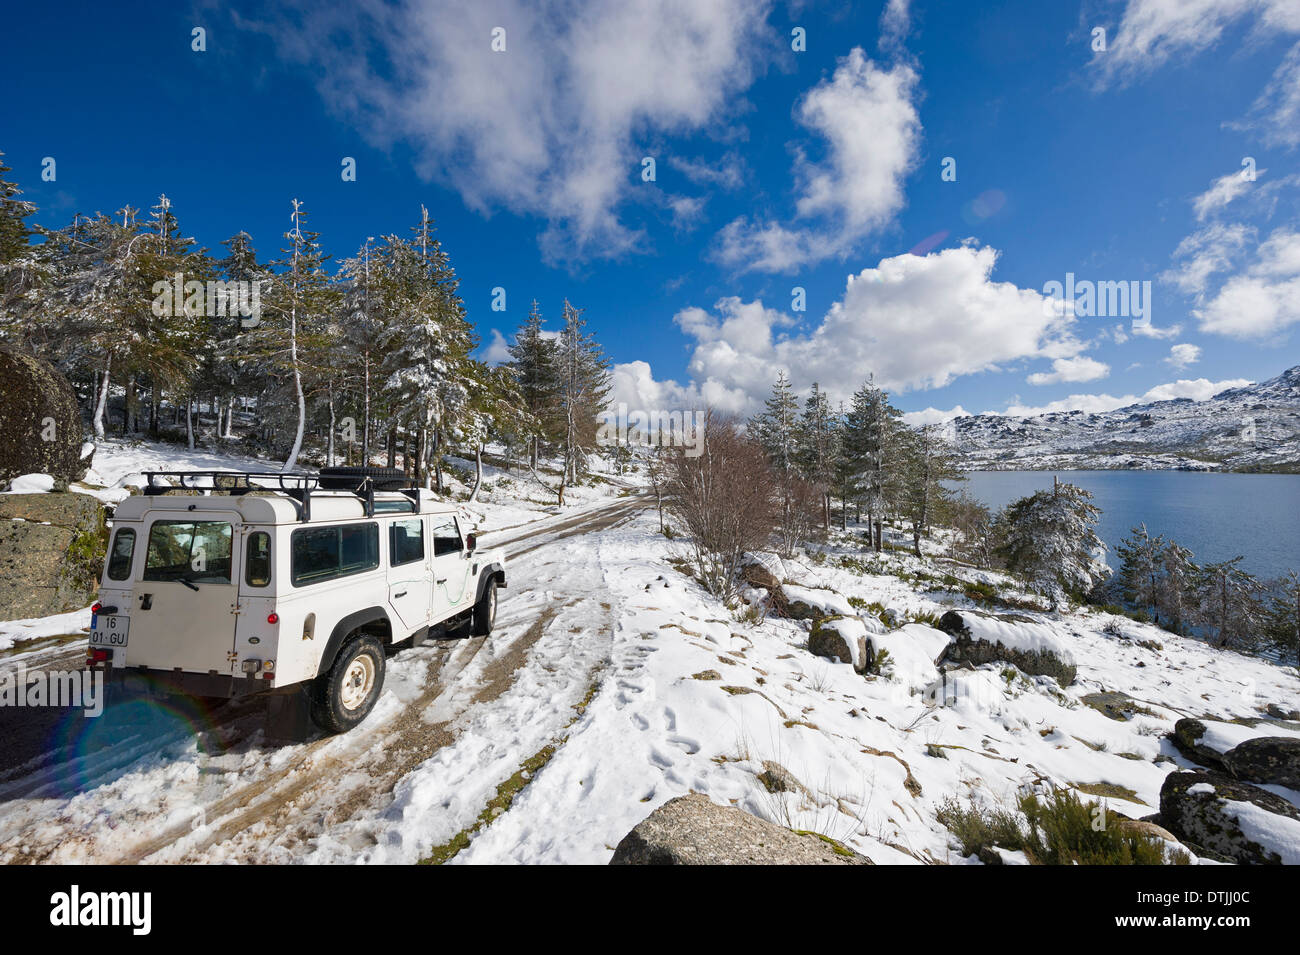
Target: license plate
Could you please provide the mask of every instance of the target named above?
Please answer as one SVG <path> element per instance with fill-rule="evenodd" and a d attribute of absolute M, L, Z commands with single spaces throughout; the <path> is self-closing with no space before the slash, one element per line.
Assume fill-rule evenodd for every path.
<path fill-rule="evenodd" d="M 92 627 L 89 638 L 89 645 L 114 648 L 127 646 L 129 627 L 129 617 L 117 615 L 97 615 L 92 621 Z"/>

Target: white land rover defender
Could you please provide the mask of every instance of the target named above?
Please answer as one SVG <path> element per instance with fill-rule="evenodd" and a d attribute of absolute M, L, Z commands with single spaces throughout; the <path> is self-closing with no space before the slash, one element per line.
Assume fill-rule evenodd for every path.
<path fill-rule="evenodd" d="M 307 716 L 326 731 L 345 732 L 365 719 L 383 690 L 386 648 L 405 639 L 418 646 L 430 633 L 465 626 L 475 635 L 488 635 L 494 624 L 498 588 L 506 586 L 504 555 L 480 551 L 465 510 L 411 484 L 400 471 L 383 468 L 326 468 L 317 475 L 214 471 L 148 472 L 145 493 L 125 499 L 117 508 L 98 601 L 93 609 L 88 666 L 107 669 L 109 685 L 117 692 L 177 692 L 206 697 L 269 694 L 269 728 L 277 720 L 299 725 L 287 735 L 301 733 Z"/>

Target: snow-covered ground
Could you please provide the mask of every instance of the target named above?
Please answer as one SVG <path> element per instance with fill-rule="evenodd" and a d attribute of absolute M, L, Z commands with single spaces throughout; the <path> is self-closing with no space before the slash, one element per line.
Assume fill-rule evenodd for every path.
<path fill-rule="evenodd" d="M 1008 578 L 897 554 L 872 559 L 845 537 L 798 561 L 768 560 L 778 579 L 806 589 L 828 588 L 894 621 L 895 666 L 871 678 L 809 653 L 807 623 L 740 619 L 673 567 L 683 545 L 659 534 L 652 499 L 606 484 L 584 489 L 580 500 L 559 511 L 517 478 L 485 495 L 481 508 L 490 544 L 506 548 L 511 574 L 492 637 L 435 641 L 390 657 L 385 694 L 366 724 L 347 735 L 282 746 L 264 742 L 257 703 L 230 703 L 216 710 L 132 703 L 149 711 L 143 725 L 76 717 L 0 745 L 0 862 L 417 862 L 607 862 L 620 838 L 659 804 L 692 790 L 794 828 L 824 832 L 881 863 L 964 862 L 935 813 L 950 796 L 1011 805 L 1024 786 L 1065 785 L 1134 818 L 1155 812 L 1164 775 L 1189 764 L 1164 737 L 1182 715 L 1228 721 L 1258 716 L 1268 702 L 1293 707 L 1300 698 L 1298 673 L 1108 614 L 1024 612 L 1037 621 L 1033 639 L 1067 646 L 1079 669 L 1070 688 L 995 664 L 964 672 L 937 699 L 922 692 L 938 677 L 929 657 L 942 638 L 926 624 L 946 608 L 972 606 L 944 573 L 1014 591 Z M 1102 690 L 1128 693 L 1136 710 L 1128 721 L 1113 720 L 1082 700 Z M 96 460 L 101 479 L 145 468 L 147 452 L 123 449 Z M 782 764 L 803 790 L 771 794 L 758 778 L 767 760 Z M 32 632 L 66 632 L 77 616 L 22 625 Z M 67 646 L 23 654 L 24 666 L 54 663 Z M 1225 721 L 1227 737 L 1252 731 Z M 1272 789 L 1300 806 L 1300 794 Z"/>

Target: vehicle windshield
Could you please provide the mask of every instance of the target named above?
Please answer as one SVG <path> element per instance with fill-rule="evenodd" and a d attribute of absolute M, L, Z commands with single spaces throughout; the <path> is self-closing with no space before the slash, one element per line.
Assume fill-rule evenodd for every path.
<path fill-rule="evenodd" d="M 231 578 L 232 524 L 220 521 L 155 521 L 150 532 L 144 579 L 148 581 L 183 581 L 191 584 L 208 583 L 229 583 Z"/>

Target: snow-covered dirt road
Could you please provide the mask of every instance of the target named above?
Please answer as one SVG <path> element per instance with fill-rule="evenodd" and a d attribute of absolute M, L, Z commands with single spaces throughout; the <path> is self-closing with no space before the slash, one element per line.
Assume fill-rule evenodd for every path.
<path fill-rule="evenodd" d="M 649 505 L 645 496 L 635 495 L 484 535 L 485 543 L 506 548 L 512 583 L 501 599 L 497 629 L 491 637 L 431 640 L 419 648 L 401 650 L 389 658 L 385 694 L 365 724 L 343 737 L 319 737 L 299 745 L 273 745 L 262 739 L 263 702 L 235 700 L 210 710 L 187 704 L 132 703 L 95 720 L 53 709 L 5 709 L 0 715 L 0 800 L 0 862 L 96 862 L 353 860 L 378 854 L 412 862 L 426 854 L 434 838 L 406 840 L 406 830 L 455 833 L 471 825 L 522 761 L 562 732 L 608 661 L 613 607 L 601 597 L 603 574 L 593 542 Z M 84 659 L 84 645 L 66 642 L 5 659 L 3 667 L 71 669 Z M 413 785 L 412 773 L 466 736 L 472 740 L 468 758 L 455 759 L 457 776 L 424 772 Z M 441 777 L 440 809 L 427 806 L 427 776 Z M 413 812 L 439 817 L 425 825 L 400 825 Z"/>

